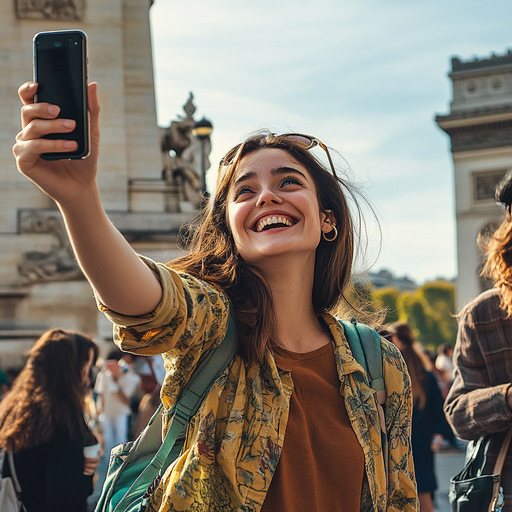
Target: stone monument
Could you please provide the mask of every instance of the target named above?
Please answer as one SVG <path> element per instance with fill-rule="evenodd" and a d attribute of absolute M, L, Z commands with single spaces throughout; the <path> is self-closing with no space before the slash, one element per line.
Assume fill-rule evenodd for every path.
<path fill-rule="evenodd" d="M 32 38 L 36 32 L 49 30 L 80 29 L 87 33 L 89 44 L 89 78 L 99 83 L 101 145 L 98 180 L 103 203 L 111 220 L 138 252 L 160 261 L 169 261 L 181 252 L 176 245 L 179 228 L 197 215 L 200 196 L 198 185 L 201 171 L 198 142 L 192 134 L 194 106 L 191 98 L 185 109 L 186 115 L 166 129 L 157 127 L 149 18 L 150 0 L 13 0 L 0 3 L 0 177 L 0 334 L 0 369 L 23 364 L 23 354 L 46 329 L 56 327 L 75 329 L 94 335 L 98 341 L 111 339 L 111 327 L 97 311 L 90 287 L 76 265 L 60 214 L 53 203 L 38 188 L 17 172 L 11 149 L 15 135 L 20 129 L 20 104 L 17 94 L 18 85 L 32 78 Z M 177 150 L 174 132 L 186 138 Z"/>
<path fill-rule="evenodd" d="M 479 277 L 482 261 L 482 256 L 477 244 L 478 234 L 486 229 L 491 229 L 503 219 L 504 212 L 494 201 L 494 187 L 512 165 L 512 49 L 504 55 L 493 55 L 488 58 L 470 60 L 465 62 L 456 57 L 452 58 L 452 70 L 449 75 L 453 83 L 453 97 L 450 114 L 436 116 L 437 125 L 450 136 L 454 166 L 456 205 L 458 266 L 457 289 L 457 304 L 459 308 L 490 285 Z"/>

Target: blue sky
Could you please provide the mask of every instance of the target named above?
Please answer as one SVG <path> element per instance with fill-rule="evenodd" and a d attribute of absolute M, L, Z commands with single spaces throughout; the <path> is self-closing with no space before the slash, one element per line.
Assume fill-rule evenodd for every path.
<path fill-rule="evenodd" d="M 397 0 L 377 1 L 318 0 L 311 2 L 284 0 L 249 2 L 241 0 L 189 0 L 185 2 L 155 0 L 151 13 L 158 116 L 159 125 L 165 126 L 180 113 L 190 91 L 194 91 L 198 119 L 204 115 L 214 123 L 212 161 L 209 183 L 214 183 L 217 164 L 224 153 L 248 134 L 265 127 L 280 132 L 295 131 L 314 135 L 339 153 L 338 162 L 358 184 L 378 214 L 382 231 L 381 244 L 373 222 L 369 221 L 369 248 L 365 262 L 358 268 L 388 269 L 400 277 L 406 275 L 420 283 L 441 276 L 449 278 L 456 276 L 456 260 L 453 173 L 448 137 L 434 124 L 435 113 L 449 113 L 451 56 L 458 56 L 464 60 L 504 53 L 512 46 L 512 1 L 431 0 L 427 2 Z"/>

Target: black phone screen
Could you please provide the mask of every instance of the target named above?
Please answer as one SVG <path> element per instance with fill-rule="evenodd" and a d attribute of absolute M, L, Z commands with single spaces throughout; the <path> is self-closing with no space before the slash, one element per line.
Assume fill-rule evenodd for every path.
<path fill-rule="evenodd" d="M 86 35 L 80 31 L 38 33 L 34 39 L 34 79 L 38 84 L 36 102 L 46 102 L 60 106 L 61 111 L 57 117 L 67 119 L 72 119 L 76 121 L 76 127 L 74 131 L 69 133 L 59 133 L 47 135 L 46 138 L 57 139 L 75 140 L 78 144 L 77 151 L 70 153 L 47 153 L 41 156 L 47 159 L 70 158 L 82 158 L 88 154 L 88 132 L 86 95 L 87 79 Z"/>

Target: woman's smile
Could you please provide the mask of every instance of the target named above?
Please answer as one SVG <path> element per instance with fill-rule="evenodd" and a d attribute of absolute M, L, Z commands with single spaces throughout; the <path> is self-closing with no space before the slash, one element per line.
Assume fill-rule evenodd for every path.
<path fill-rule="evenodd" d="M 258 220 L 253 228 L 254 231 L 258 232 L 266 231 L 275 230 L 279 228 L 291 227 L 297 223 L 296 219 L 286 214 L 282 214 L 278 212 L 270 212 L 265 214 Z"/>

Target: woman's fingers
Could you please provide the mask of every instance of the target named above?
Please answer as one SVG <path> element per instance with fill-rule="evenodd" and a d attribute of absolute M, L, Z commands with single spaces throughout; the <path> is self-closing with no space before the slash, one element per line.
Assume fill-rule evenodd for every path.
<path fill-rule="evenodd" d="M 16 136 L 16 140 L 30 140 L 37 139 L 49 134 L 58 133 L 66 133 L 71 132 L 75 129 L 76 123 L 74 120 L 64 119 L 46 120 L 34 119 Z"/>
<path fill-rule="evenodd" d="M 37 139 L 33 140 L 18 140 L 13 147 L 13 152 L 19 171 L 25 174 L 30 171 L 39 160 L 40 155 L 44 153 L 65 152 L 71 152 L 77 150 L 77 145 L 76 141 L 41 139 Z"/>
<path fill-rule="evenodd" d="M 97 92 L 98 87 L 96 82 L 93 82 L 88 85 L 88 104 L 90 119 L 90 128 L 91 142 L 94 143 L 99 144 L 99 120 L 100 106 L 98 101 Z"/>
<path fill-rule="evenodd" d="M 34 96 L 37 90 L 37 83 L 33 82 L 27 82 L 20 86 L 18 90 L 18 94 L 21 100 L 24 105 L 34 103 Z"/>
<path fill-rule="evenodd" d="M 44 139 L 35 139 L 37 140 L 22 141 L 18 142 L 13 148 L 13 152 L 16 158 L 26 156 L 30 159 L 33 157 L 38 158 L 42 153 L 63 152 L 70 152 L 77 149 L 77 141 Z"/>
<path fill-rule="evenodd" d="M 53 105 L 46 103 L 31 103 L 23 106 L 21 110 L 21 115 L 22 129 L 35 119 L 43 119 L 47 120 L 52 119 L 56 119 L 61 109 L 57 105 Z"/>

